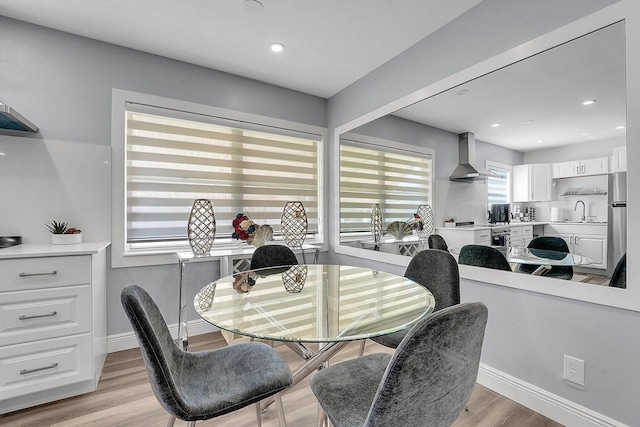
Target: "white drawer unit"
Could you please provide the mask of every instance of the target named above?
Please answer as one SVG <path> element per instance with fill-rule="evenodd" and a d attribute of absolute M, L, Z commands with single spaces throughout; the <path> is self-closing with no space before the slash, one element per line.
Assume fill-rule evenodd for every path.
<path fill-rule="evenodd" d="M 0 292 L 48 288 L 60 286 L 86 284 L 91 282 L 91 256 L 87 255 L 77 256 L 49 257 L 0 260 Z"/>
<path fill-rule="evenodd" d="M 92 358 L 86 356 L 91 354 L 92 340 L 91 336 L 88 333 L 69 337 L 46 340 L 17 345 L 0 347 L 0 400 L 27 395 L 31 393 L 75 383 L 92 379 Z"/>
<path fill-rule="evenodd" d="M 0 413 L 5 413 L 95 390 L 100 377 L 106 354 L 106 249 L 109 243 L 83 243 L 70 248 L 65 245 L 59 248 L 51 245 L 22 245 L 0 250 Z"/>
<path fill-rule="evenodd" d="M 533 238 L 533 225 L 510 225 L 510 240 L 511 246 L 516 247 L 527 247 Z"/>
<path fill-rule="evenodd" d="M 91 331 L 91 289 L 89 285 L 55 288 L 17 292 L 0 293 L 0 344 L 7 345 L 87 332 Z"/>

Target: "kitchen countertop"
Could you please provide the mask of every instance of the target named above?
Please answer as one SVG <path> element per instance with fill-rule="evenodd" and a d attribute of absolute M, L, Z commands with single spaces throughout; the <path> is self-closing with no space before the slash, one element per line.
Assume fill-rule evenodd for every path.
<path fill-rule="evenodd" d="M 437 230 L 465 230 L 469 231 L 476 230 L 484 230 L 498 227 L 511 226 L 523 226 L 530 225 L 534 226 L 555 225 L 577 225 L 600 226 L 606 226 L 608 222 L 580 222 L 562 221 L 558 222 L 526 221 L 514 221 L 507 224 L 478 224 L 453 227 L 436 227 Z"/>
<path fill-rule="evenodd" d="M 111 242 L 85 242 L 77 244 L 58 245 L 46 244 L 22 244 L 0 249 L 0 259 L 6 259 L 28 257 L 59 256 L 72 255 L 97 254 L 109 246 Z"/>

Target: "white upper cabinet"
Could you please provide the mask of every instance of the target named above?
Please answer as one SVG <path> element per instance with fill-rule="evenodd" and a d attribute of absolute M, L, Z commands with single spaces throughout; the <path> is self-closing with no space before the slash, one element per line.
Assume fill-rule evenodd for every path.
<path fill-rule="evenodd" d="M 605 157 L 557 163 L 553 163 L 553 179 L 561 178 L 585 176 L 606 174 L 609 170 L 609 159 Z"/>
<path fill-rule="evenodd" d="M 613 153 L 611 167 L 611 172 L 626 172 L 627 169 L 626 164 L 626 146 L 619 147 L 613 147 Z"/>
<path fill-rule="evenodd" d="M 550 164 L 529 164 L 525 165 L 520 165 L 512 167 L 513 187 L 513 202 L 547 201 L 551 201 L 552 181 L 552 173 Z"/>

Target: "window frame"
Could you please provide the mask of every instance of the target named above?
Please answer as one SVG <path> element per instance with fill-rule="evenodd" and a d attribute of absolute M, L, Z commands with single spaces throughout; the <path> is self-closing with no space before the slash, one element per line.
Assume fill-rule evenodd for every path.
<path fill-rule="evenodd" d="M 324 178 L 326 173 L 325 150 L 326 128 L 221 108 L 113 88 L 112 93 L 112 134 L 111 138 L 112 156 L 112 207 L 111 230 L 111 263 L 113 268 L 170 264 L 175 264 L 177 252 L 190 251 L 191 247 L 170 245 L 146 249 L 142 248 L 134 250 L 129 249 L 126 239 L 126 163 L 126 104 L 131 103 L 191 113 L 218 117 L 234 121 L 247 122 L 262 126 L 275 127 L 300 132 L 319 135 L 318 148 L 318 232 L 314 239 L 306 239 L 305 243 L 325 245 L 326 239 L 327 220 L 325 210 Z M 215 245 L 210 254 L 216 258 L 226 255 L 230 249 L 237 247 L 237 242 Z"/>
<path fill-rule="evenodd" d="M 348 131 L 341 134 L 337 128 L 335 135 L 336 144 L 333 151 L 335 180 L 336 185 L 333 196 L 333 206 L 340 206 L 340 183 L 341 139 L 347 139 L 352 146 L 354 142 L 366 148 L 377 148 L 383 151 L 391 151 L 406 154 L 414 153 L 420 155 L 429 156 L 431 161 L 431 170 L 429 190 L 430 198 L 433 202 L 431 207 L 433 212 L 436 212 L 435 190 L 436 176 L 436 151 L 431 148 L 363 135 Z M 403 266 L 407 265 L 411 258 L 407 256 L 385 253 L 348 246 L 342 243 L 340 228 L 340 209 L 335 209 L 333 215 L 335 223 L 334 230 L 335 247 L 336 253 Z M 345 235 L 348 241 L 350 236 Z"/>
<path fill-rule="evenodd" d="M 507 180 L 507 203 L 512 203 L 512 166 L 505 164 L 489 160 L 487 160 L 485 166 L 486 170 L 497 169 L 507 172 L 509 175 Z M 490 205 L 488 200 L 489 194 L 489 183 L 487 180 L 487 193 L 486 202 L 487 210 L 490 210 Z"/>

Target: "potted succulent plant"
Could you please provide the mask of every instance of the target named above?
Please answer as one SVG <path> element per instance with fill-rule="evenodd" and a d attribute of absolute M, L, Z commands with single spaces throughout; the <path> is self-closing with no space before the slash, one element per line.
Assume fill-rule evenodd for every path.
<path fill-rule="evenodd" d="M 455 227 L 455 219 L 454 217 L 450 217 L 445 220 L 444 225 L 446 227 Z"/>
<path fill-rule="evenodd" d="M 81 230 L 74 227 L 68 227 L 68 221 L 61 221 L 53 220 L 45 224 L 45 228 L 52 234 L 52 244 L 76 244 L 82 242 L 82 235 Z"/>

